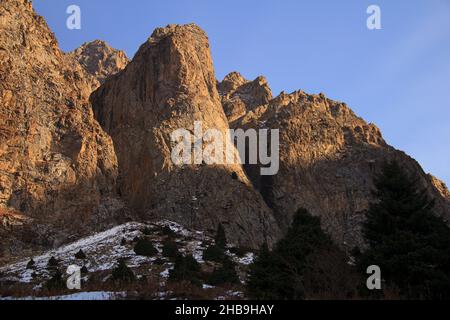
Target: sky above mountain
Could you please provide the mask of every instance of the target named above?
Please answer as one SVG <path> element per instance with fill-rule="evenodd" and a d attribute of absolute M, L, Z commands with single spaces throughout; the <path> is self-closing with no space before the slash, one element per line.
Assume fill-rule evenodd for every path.
<path fill-rule="evenodd" d="M 217 76 L 219 80 L 232 71 L 239 71 L 249 80 L 261 75 L 266 76 L 275 94 L 302 89 L 309 93 L 325 93 L 328 97 L 345 102 L 359 115 L 380 127 L 388 143 L 406 152 L 420 162 L 425 169 L 450 184 L 450 0 L 411 1 L 405 0 L 381 0 L 377 1 L 355 0 L 340 1 L 324 0 L 307 1 L 289 0 L 284 1 L 258 0 L 241 1 L 177 0 L 156 1 L 152 0 L 34 0 L 33 4 L 38 13 L 44 16 L 64 51 L 71 51 L 85 42 L 97 39 L 104 40 L 116 48 L 125 50 L 131 58 L 156 27 L 195 22 L 206 31 L 209 36 Z M 382 30 L 369 30 L 366 25 L 367 7 L 376 3 L 381 9 Z M 70 30 L 66 27 L 67 7 L 74 4 L 81 8 L 81 30 Z"/>

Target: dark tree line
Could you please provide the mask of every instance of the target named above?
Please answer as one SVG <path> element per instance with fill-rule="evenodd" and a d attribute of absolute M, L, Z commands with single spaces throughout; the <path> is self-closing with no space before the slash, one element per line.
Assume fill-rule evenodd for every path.
<path fill-rule="evenodd" d="M 348 258 L 321 229 L 319 218 L 311 216 L 304 208 L 297 212 L 287 233 L 270 251 L 266 244 L 261 248 L 258 256 L 250 270 L 247 285 L 247 293 L 249 297 L 257 299 L 289 299 L 322 298 L 342 299 L 355 297 L 382 298 L 388 297 L 390 292 L 396 292 L 399 298 L 412 299 L 450 299 L 450 229 L 444 220 L 433 213 L 434 203 L 420 187 L 417 181 L 411 178 L 397 162 L 388 162 L 383 165 L 381 173 L 375 180 L 374 202 L 370 206 L 362 231 L 368 246 L 362 252 L 355 250 L 356 267 L 349 265 Z M 380 266 L 382 279 L 382 291 L 369 291 L 365 286 L 367 277 L 366 270 L 371 265 Z"/>

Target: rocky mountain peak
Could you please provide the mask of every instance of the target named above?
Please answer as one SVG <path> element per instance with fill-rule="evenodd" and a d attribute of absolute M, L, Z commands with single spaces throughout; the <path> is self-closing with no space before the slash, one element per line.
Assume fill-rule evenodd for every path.
<path fill-rule="evenodd" d="M 15 212 L 14 217 L 25 217 L 20 221 L 34 221 L 15 227 L 9 223 L 0 226 L 0 235 L 3 240 L 0 246 L 0 256 L 44 246 L 50 246 L 60 243 L 73 233 L 81 234 L 91 231 L 94 226 L 101 227 L 109 213 L 104 206 L 106 199 L 113 198 L 117 173 L 117 161 L 111 139 L 95 121 L 88 99 L 91 92 L 91 81 L 78 62 L 61 51 L 54 36 L 43 19 L 34 12 L 30 1 L 6 0 L 0 2 L 0 190 L 0 209 L 7 212 Z"/>
<path fill-rule="evenodd" d="M 239 118 L 243 116 L 248 112 L 254 110 L 256 107 L 267 104 L 273 97 L 272 92 L 265 77 L 261 76 L 252 81 L 248 81 L 239 72 L 232 72 L 225 77 L 222 82 L 218 82 L 217 87 L 220 94 L 223 107 L 229 122 L 232 123 Z"/>
<path fill-rule="evenodd" d="M 97 40 L 85 43 L 69 54 L 69 55 L 76 59 L 86 71 L 96 79 L 99 83 L 94 88 L 105 82 L 106 78 L 115 74 L 125 68 L 129 61 L 129 60 L 124 51 L 115 49 L 113 48 L 104 41 Z"/>
<path fill-rule="evenodd" d="M 249 81 L 243 77 L 239 72 L 232 72 L 227 75 L 224 78 L 221 82 L 218 82 L 218 88 L 219 92 L 221 95 L 225 95 L 231 92 L 236 90 L 239 87 L 243 85 Z"/>
<path fill-rule="evenodd" d="M 68 54 L 63 53 L 44 20 L 33 11 L 30 0 L 2 0 L 0 4 L 0 228 L 0 258 L 29 249 L 52 247 L 91 231 L 113 225 L 128 217 L 142 220 L 169 219 L 196 230 L 214 230 L 221 222 L 232 244 L 256 247 L 264 241 L 272 243 L 287 229 L 295 212 L 303 207 L 322 219 L 324 227 L 341 247 L 364 246 L 360 228 L 369 204 L 373 201 L 373 180 L 386 160 L 397 160 L 436 203 L 436 213 L 446 218 L 450 216 L 448 190 L 442 182 L 426 174 L 416 161 L 386 143 L 377 127 L 361 119 L 344 103 L 329 99 L 323 94 L 308 94 L 300 90 L 290 94 L 284 93 L 274 98 L 266 79 L 261 76 L 250 82 L 236 71 L 217 83 L 206 33 L 196 25 L 172 25 L 156 29 L 129 63 L 124 53 L 112 48 L 103 41 L 93 41 Z M 209 165 L 203 162 L 176 166 L 170 157 L 175 146 L 170 134 L 180 128 L 194 133 L 194 122 L 201 122 L 203 131 L 214 128 L 226 138 L 230 128 L 265 130 L 276 129 L 280 132 L 279 150 L 280 170 L 276 176 L 260 176 L 260 166 L 235 164 Z"/>
<path fill-rule="evenodd" d="M 321 217 L 323 227 L 329 232 L 337 244 L 344 248 L 363 247 L 364 241 L 361 232 L 361 223 L 365 218 L 365 213 L 373 199 L 373 179 L 380 171 L 382 166 L 386 161 L 395 160 L 402 164 L 403 168 L 420 183 L 420 187 L 428 191 L 430 197 L 436 200 L 436 213 L 449 219 L 449 201 L 445 199 L 446 189 L 443 184 L 427 175 L 416 161 L 386 143 L 378 127 L 361 119 L 344 103 L 327 98 L 324 94 L 308 94 L 301 90 L 288 94 L 283 92 L 268 103 L 256 108 L 234 121 L 233 126 L 246 129 L 280 129 L 280 170 L 277 175 L 268 180 L 260 176 L 257 168 L 247 167 L 246 171 L 256 188 L 261 191 L 266 201 L 280 219 L 287 219 L 279 222 L 281 226 L 288 226 L 290 222 L 290 215 L 300 207 L 306 208 L 312 213 Z"/>
<path fill-rule="evenodd" d="M 186 24 L 182 25 L 178 24 L 170 24 L 165 27 L 160 27 L 155 29 L 149 38 L 149 42 L 157 42 L 166 37 L 173 36 L 177 36 L 189 34 L 195 38 L 207 41 L 207 47 L 209 47 L 208 37 L 204 30 L 194 23 L 189 23 L 191 24 Z"/>
<path fill-rule="evenodd" d="M 174 144 L 170 139 L 171 132 L 181 128 L 194 132 L 194 122 L 201 122 L 203 130 L 214 128 L 226 136 L 229 128 L 216 87 L 216 80 L 207 36 L 197 25 L 173 25 L 155 30 L 151 38 L 141 46 L 134 58 L 120 74 L 107 80 L 91 97 L 96 118 L 113 139 L 118 158 L 121 180 L 120 191 L 132 208 L 147 217 L 164 217 L 196 229 L 214 230 L 220 222 L 224 225 L 232 242 L 252 246 L 262 243 L 266 236 L 269 242 L 277 232 L 277 225 L 270 210 L 248 179 L 241 165 L 195 165 L 175 166 L 170 158 Z"/>
<path fill-rule="evenodd" d="M 435 188 L 436 188 L 443 198 L 447 199 L 449 204 L 449 213 L 450 211 L 450 192 L 448 189 L 447 185 L 442 181 L 434 176 L 430 174 L 428 174 L 428 176 L 431 182 Z"/>

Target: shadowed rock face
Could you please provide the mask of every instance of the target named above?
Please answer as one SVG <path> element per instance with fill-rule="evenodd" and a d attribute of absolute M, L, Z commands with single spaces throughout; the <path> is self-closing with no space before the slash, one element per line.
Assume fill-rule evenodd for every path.
<path fill-rule="evenodd" d="M 86 71 L 89 74 L 94 78 L 93 89 L 95 89 L 100 85 L 104 83 L 107 78 L 124 69 L 129 61 L 124 51 L 114 49 L 102 40 L 96 40 L 85 44 L 68 54 L 72 57 L 75 58 Z"/>
<path fill-rule="evenodd" d="M 103 204 L 113 191 L 117 174 L 117 162 L 111 139 L 95 121 L 88 99 L 91 92 L 90 80 L 78 62 L 61 52 L 53 35 L 42 18 L 34 13 L 28 1 L 1 0 L 0 6 L 0 208 L 7 211 L 12 209 L 19 216 L 32 217 L 31 222 L 18 229 L 28 228 L 24 232 L 31 242 L 21 245 L 20 241 L 9 244 L 6 238 L 3 222 L 0 226 L 2 240 L 0 254 L 6 255 L 23 247 L 57 244 L 72 235 L 92 229 L 92 221 L 100 222 L 102 216 L 109 216 Z M 6 232 L 10 235 L 19 232 L 14 228 Z"/>
<path fill-rule="evenodd" d="M 235 122 L 234 126 L 246 128 L 271 128 L 280 130 L 280 172 L 272 178 L 259 176 L 259 167 L 246 166 L 246 170 L 251 179 L 275 213 L 280 226 L 284 229 L 288 226 L 294 212 L 300 207 L 306 207 L 312 214 L 320 216 L 324 227 L 340 246 L 350 248 L 364 245 L 360 228 L 367 208 L 372 200 L 373 177 L 378 174 L 384 161 L 397 159 L 402 165 L 436 201 L 436 213 L 447 219 L 450 217 L 448 194 L 444 185 L 438 183 L 425 174 L 417 162 L 403 153 L 386 144 L 378 128 L 355 115 L 345 104 L 328 99 L 323 95 L 310 95 L 300 91 L 290 94 L 282 94 L 265 105 L 248 112 Z"/>
<path fill-rule="evenodd" d="M 277 225 L 270 211 L 259 194 L 254 189 L 240 165 L 189 165 L 182 167 L 175 166 L 171 159 L 172 143 L 169 135 L 176 129 L 185 128 L 193 132 L 194 121 L 203 122 L 203 131 L 213 127 L 225 134 L 229 128 L 217 90 L 207 35 L 197 25 L 172 25 L 165 28 L 156 29 L 147 42 L 142 45 L 134 58 L 122 72 L 106 81 L 91 97 L 96 118 L 113 139 L 119 162 L 120 182 L 120 191 L 131 207 L 147 217 L 162 217 L 176 221 L 195 229 L 215 229 L 219 222 L 223 223 L 231 241 L 242 245 L 257 246 L 267 237 L 269 242 L 278 235 Z"/>

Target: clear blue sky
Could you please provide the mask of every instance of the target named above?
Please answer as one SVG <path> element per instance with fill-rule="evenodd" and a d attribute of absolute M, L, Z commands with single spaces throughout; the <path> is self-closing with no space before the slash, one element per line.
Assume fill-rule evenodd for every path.
<path fill-rule="evenodd" d="M 312 93 L 324 92 L 330 98 L 346 102 L 359 115 L 380 127 L 388 143 L 406 152 L 420 162 L 426 171 L 432 173 L 450 184 L 450 0 L 341 0 L 288 1 L 264 0 L 217 1 L 203 0 L 34 0 L 34 8 L 45 18 L 58 39 L 62 50 L 69 51 L 90 40 L 103 39 L 114 47 L 125 50 L 131 58 L 141 43 L 145 41 L 156 27 L 174 23 L 181 24 L 195 22 L 209 34 L 217 78 L 221 79 L 230 71 L 238 71 L 251 80 L 261 74 L 266 76 L 275 94 L 283 90 L 289 92 L 299 89 Z M 366 9 L 371 4 L 380 5 L 382 14 L 382 30 L 369 31 L 366 26 Z M 71 3 L 80 6 L 82 15 L 82 30 L 68 30 L 66 26 L 66 9 Z"/>

